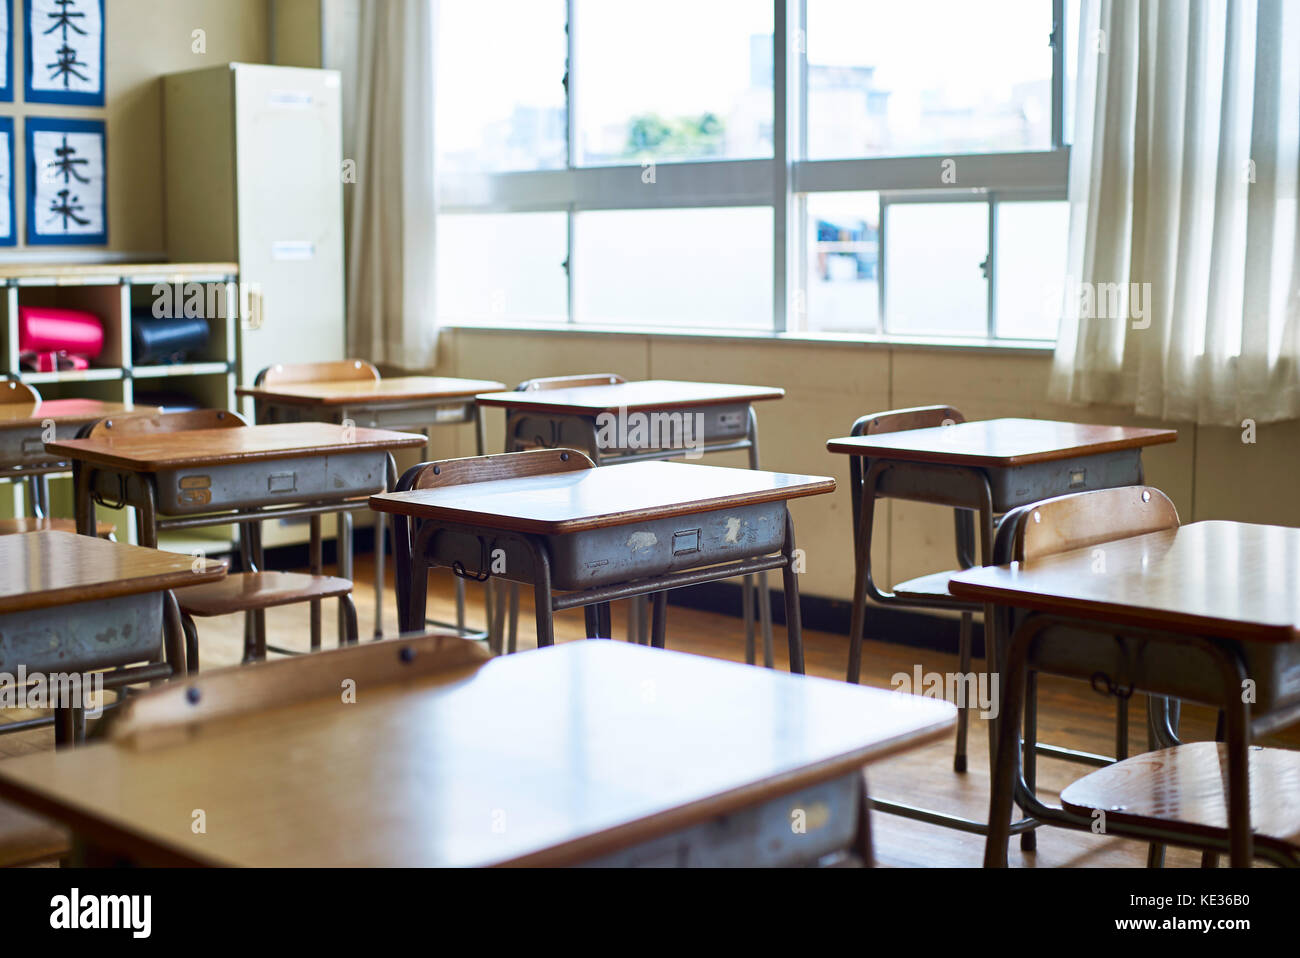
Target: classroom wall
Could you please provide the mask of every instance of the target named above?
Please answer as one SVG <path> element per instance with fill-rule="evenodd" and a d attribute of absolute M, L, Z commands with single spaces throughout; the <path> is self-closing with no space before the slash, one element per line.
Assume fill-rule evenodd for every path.
<path fill-rule="evenodd" d="M 1146 451 L 1147 481 L 1170 494 L 1185 521 L 1219 518 L 1300 526 L 1300 498 L 1294 495 L 1300 423 L 1260 426 L 1254 445 L 1242 444 L 1240 430 L 1197 427 L 1138 418 L 1112 409 L 1070 407 L 1045 401 L 1050 354 L 890 346 L 874 344 L 712 339 L 699 337 L 453 329 L 444 331 L 437 370 L 440 374 L 497 379 L 512 385 L 526 378 L 587 372 L 618 372 L 630 379 L 669 378 L 783 386 L 786 399 L 758 405 L 761 461 L 767 469 L 834 476 L 841 485 L 836 493 L 793 503 L 799 545 L 807 551 L 807 571 L 801 583 L 805 594 L 848 600 L 852 593 L 851 529 L 847 458 L 824 451 L 825 439 L 847 434 L 853 421 L 863 413 L 922 404 L 950 403 L 971 419 L 1019 416 L 1179 428 L 1179 442 Z M 890 503 L 877 514 L 883 519 L 874 558 L 889 582 L 953 567 L 951 511 L 912 503 Z M 436 456 L 473 455 L 473 434 L 466 430 L 437 430 Z M 488 421 L 489 451 L 500 451 L 504 427 L 502 414 L 493 411 Z M 709 458 L 719 464 L 743 465 L 743 453 Z"/>
<path fill-rule="evenodd" d="M 15 2 L 15 103 L 0 104 L 0 116 L 86 117 L 107 120 L 109 251 L 159 257 L 164 249 L 160 75 L 232 61 L 268 62 L 268 0 L 107 0 L 106 7 L 106 107 L 96 108 L 23 103 L 22 72 L 24 57 L 21 2 Z M 25 248 L 25 153 L 20 119 L 16 124 L 15 167 L 19 252 Z M 76 247 L 39 248 L 43 259 L 66 258 Z M 206 52 L 195 52 L 194 30 L 202 30 Z"/>

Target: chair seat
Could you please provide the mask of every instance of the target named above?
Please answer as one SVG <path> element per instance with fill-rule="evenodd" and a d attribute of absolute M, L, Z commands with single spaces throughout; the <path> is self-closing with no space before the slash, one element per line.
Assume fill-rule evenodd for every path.
<path fill-rule="evenodd" d="M 932 603 L 946 603 L 958 607 L 973 607 L 972 603 L 963 601 L 951 595 L 948 588 L 948 583 L 953 576 L 957 575 L 959 570 L 951 570 L 931 574 L 907 580 L 894 586 L 892 591 L 896 598 L 903 601 L 914 601 Z"/>
<path fill-rule="evenodd" d="M 1226 787 L 1228 775 L 1228 751 L 1225 743 L 1201 742 L 1145 753 L 1100 769 L 1072 783 L 1060 794 L 1064 809 L 1090 818 L 1096 808 L 1104 811 L 1109 821 L 1161 827 L 1195 837 L 1228 838 Z M 1300 850 L 1300 767 L 1300 751 L 1273 748 L 1252 748 L 1249 753 L 1250 769 L 1251 822 L 1256 842 L 1296 853 Z"/>
<path fill-rule="evenodd" d="M 0 519 L 0 535 L 21 534 L 42 531 L 61 531 L 75 534 L 77 529 L 75 520 L 64 518 L 49 518 L 19 517 L 17 518 Z M 96 533 L 99 538 L 107 538 L 115 534 L 115 525 L 110 522 L 97 522 Z"/>
<path fill-rule="evenodd" d="M 7 802 L 0 802 L 0 867 L 12 867 L 60 857 L 68 854 L 70 847 L 70 838 L 67 831 L 54 823 Z"/>
<path fill-rule="evenodd" d="M 352 589 L 351 581 L 339 577 L 286 572 L 256 572 L 230 575 L 219 581 L 177 589 L 174 593 L 183 612 L 193 616 L 206 617 L 262 609 L 316 599 L 323 599 L 349 594 Z"/>

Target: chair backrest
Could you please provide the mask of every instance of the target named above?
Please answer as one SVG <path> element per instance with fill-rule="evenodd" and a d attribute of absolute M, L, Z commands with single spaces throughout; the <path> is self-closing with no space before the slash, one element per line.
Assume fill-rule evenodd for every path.
<path fill-rule="evenodd" d="M 319 652 L 315 654 L 205 672 L 194 678 L 174 681 L 132 697 L 112 719 L 108 734 L 110 740 L 146 746 L 175 741 L 202 724 L 343 694 L 344 680 L 351 680 L 360 697 L 372 688 L 418 679 L 444 671 L 451 679 L 491 658 L 490 653 L 476 643 L 448 633 L 433 632 Z"/>
<path fill-rule="evenodd" d="M 935 405 L 891 410 L 867 415 L 859 418 L 854 424 L 851 436 L 873 435 L 948 425 L 965 422 L 965 417 L 957 410 L 947 405 Z"/>
<path fill-rule="evenodd" d="M 254 382 L 254 386 L 274 386 L 295 383 L 353 381 L 376 381 L 382 377 L 374 365 L 362 359 L 346 359 L 344 360 L 294 364 L 276 364 L 259 371 Z"/>
<path fill-rule="evenodd" d="M 583 387 L 590 386 L 621 384 L 626 382 L 625 378 L 617 374 L 603 373 L 605 374 L 586 374 L 567 376 L 539 378 L 523 381 L 516 387 L 516 391 L 536 391 Z"/>
<path fill-rule="evenodd" d="M 83 438 L 101 438 L 113 435 L 135 435 L 180 432 L 189 430 L 223 428 L 237 428 L 247 426 L 247 421 L 236 412 L 216 409 L 199 409 L 175 412 L 102 419 L 81 434 Z"/>
<path fill-rule="evenodd" d="M 40 394 L 34 387 L 15 379 L 0 380 L 0 404 L 38 404 L 42 401 Z"/>
<path fill-rule="evenodd" d="M 396 491 L 405 491 L 434 488 L 469 483 L 518 478 L 528 476 L 569 472 L 595 468 L 594 462 L 582 452 L 572 449 L 548 448 L 494 455 L 447 460 L 419 464 L 408 469 L 399 482 Z"/>
<path fill-rule="evenodd" d="M 1176 509 L 1169 497 L 1157 488 L 1145 486 L 1129 486 L 1064 495 L 1017 509 L 1008 514 L 1002 523 L 1010 529 L 1012 558 L 1019 561 L 1032 561 L 1039 558 L 1116 540 L 1176 528 L 1181 524 Z"/>

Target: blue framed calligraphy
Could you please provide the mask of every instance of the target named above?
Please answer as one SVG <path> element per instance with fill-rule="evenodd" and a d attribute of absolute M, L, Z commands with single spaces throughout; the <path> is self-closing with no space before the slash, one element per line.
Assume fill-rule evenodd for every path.
<path fill-rule="evenodd" d="M 0 102 L 12 102 L 14 97 L 13 70 L 13 37 L 14 33 L 11 0 L 0 0 Z"/>
<path fill-rule="evenodd" d="M 28 118 L 24 121 L 27 162 L 27 207 L 26 242 L 30 245 L 103 245 L 107 243 L 106 137 L 105 123 L 99 120 Z"/>
<path fill-rule="evenodd" d="M 104 0 L 24 0 L 25 24 L 25 97 L 28 102 L 89 106 L 105 105 L 104 32 Z"/>
<path fill-rule="evenodd" d="M 12 117 L 0 117 L 0 246 L 11 246 L 16 245 L 17 236 L 15 187 L 14 178 L 14 122 Z"/>

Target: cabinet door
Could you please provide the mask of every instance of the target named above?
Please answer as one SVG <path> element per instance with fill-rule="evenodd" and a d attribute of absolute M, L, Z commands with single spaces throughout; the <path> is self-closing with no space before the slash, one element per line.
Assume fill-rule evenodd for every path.
<path fill-rule="evenodd" d="M 344 344 L 344 290 L 340 84 L 337 72 L 242 64 L 235 67 L 237 211 L 241 280 L 261 304 L 255 315 L 244 319 L 241 340 L 241 382 L 250 383 L 260 369 L 277 362 L 305 362 L 343 358 Z"/>

